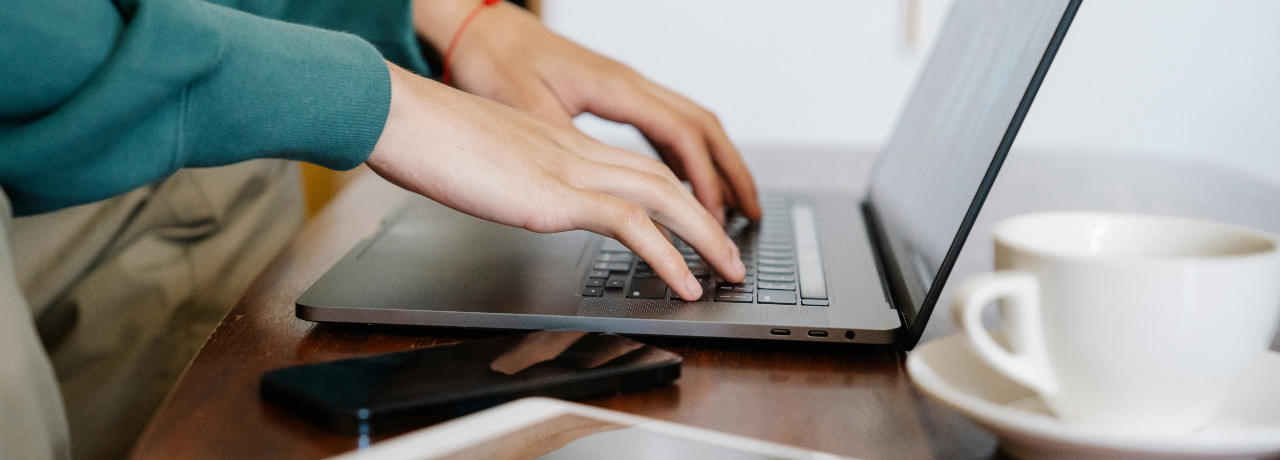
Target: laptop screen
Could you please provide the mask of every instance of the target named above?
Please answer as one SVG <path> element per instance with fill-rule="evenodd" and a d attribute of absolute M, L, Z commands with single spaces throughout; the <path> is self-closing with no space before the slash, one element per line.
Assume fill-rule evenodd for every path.
<path fill-rule="evenodd" d="M 1026 1 L 1022 0 L 961 0 L 956 3 L 893 134 L 876 165 L 864 205 L 881 258 L 892 299 L 907 326 L 900 343 L 908 349 L 916 343 L 990 187 L 1081 0 Z"/>

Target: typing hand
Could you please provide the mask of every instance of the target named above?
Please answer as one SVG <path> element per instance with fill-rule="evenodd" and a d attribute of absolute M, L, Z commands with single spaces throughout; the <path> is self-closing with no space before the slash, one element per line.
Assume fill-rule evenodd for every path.
<path fill-rule="evenodd" d="M 662 163 L 634 152 L 607 146 L 563 125 L 552 124 L 517 109 L 465 93 L 421 77 L 388 63 L 391 72 L 392 102 L 386 125 L 367 163 L 379 175 L 400 186 L 465 213 L 491 221 L 543 233 L 583 229 L 617 239 L 649 263 L 662 280 L 685 300 L 697 300 L 702 290 L 679 253 L 659 230 L 658 223 L 689 243 L 721 276 L 731 281 L 742 280 L 745 271 L 736 248 L 714 218 Z"/>
<path fill-rule="evenodd" d="M 679 179 L 688 180 L 698 201 L 723 224 L 726 206 L 740 209 L 748 218 L 760 219 L 760 211 L 752 178 L 738 152 L 713 114 L 683 97 L 648 80 L 626 66 L 577 45 L 545 28 L 533 15 L 505 1 L 485 8 L 468 26 L 458 40 L 448 69 L 455 85 L 462 90 L 523 110 L 559 127 L 573 130 L 571 118 L 586 111 L 606 119 L 632 125 L 640 130 Z M 478 0 L 414 0 L 414 20 L 419 34 L 444 53 L 465 17 L 482 3 Z"/>

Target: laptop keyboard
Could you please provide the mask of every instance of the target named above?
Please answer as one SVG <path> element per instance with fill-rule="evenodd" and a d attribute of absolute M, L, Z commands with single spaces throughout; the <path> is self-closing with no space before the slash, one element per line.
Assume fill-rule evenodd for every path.
<path fill-rule="evenodd" d="M 747 274 L 742 282 L 732 283 L 720 279 L 693 248 L 675 237 L 674 244 L 683 256 L 691 272 L 702 283 L 703 295 L 698 301 L 789 305 L 828 306 L 825 280 L 818 243 L 816 220 L 811 206 L 802 204 L 793 205 L 789 200 L 775 198 L 762 200 L 763 220 L 754 223 L 742 217 L 731 218 L 724 230 L 739 247 Z M 653 271 L 651 267 L 616 240 L 606 239 L 584 277 L 582 296 L 588 297 L 616 297 L 632 299 L 660 299 L 681 300 Z"/>

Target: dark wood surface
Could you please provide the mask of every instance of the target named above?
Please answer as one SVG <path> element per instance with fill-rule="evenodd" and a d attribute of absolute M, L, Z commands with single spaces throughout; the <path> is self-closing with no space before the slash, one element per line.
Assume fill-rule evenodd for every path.
<path fill-rule="evenodd" d="M 407 195 L 370 174 L 359 179 L 311 222 L 259 277 L 208 340 L 134 448 L 133 459 L 259 458 L 288 459 L 322 458 L 357 448 L 357 438 L 326 431 L 258 399 L 258 382 L 263 372 L 274 368 L 420 347 L 500 334 L 496 332 L 356 325 L 320 325 L 295 318 L 294 300 L 357 241 L 375 230 L 379 221 Z M 847 456 L 869 458 L 969 458 L 991 456 L 996 441 L 945 407 L 927 401 L 913 387 L 905 373 L 903 353 L 891 347 L 817 346 L 739 341 L 644 338 L 648 342 L 671 350 L 685 357 L 682 376 L 675 385 L 585 402 L 605 408 Z M 847 152 L 808 152 L 803 163 L 820 162 L 831 165 L 818 177 L 780 173 L 771 185 L 824 183 L 839 188 L 860 189 L 871 157 Z M 773 163 L 795 159 L 792 154 L 754 157 L 753 168 L 774 168 Z"/>

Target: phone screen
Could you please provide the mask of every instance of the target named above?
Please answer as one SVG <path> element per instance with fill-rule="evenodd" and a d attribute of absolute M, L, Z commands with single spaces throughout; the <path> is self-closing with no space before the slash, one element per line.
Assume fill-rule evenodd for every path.
<path fill-rule="evenodd" d="M 383 428 L 406 428 L 463 415 L 526 396 L 545 396 L 566 399 L 577 399 L 652 386 L 678 378 L 680 356 L 618 335 L 561 331 L 544 331 L 280 369 L 267 372 L 262 379 L 263 397 L 333 429 L 360 432 Z"/>

